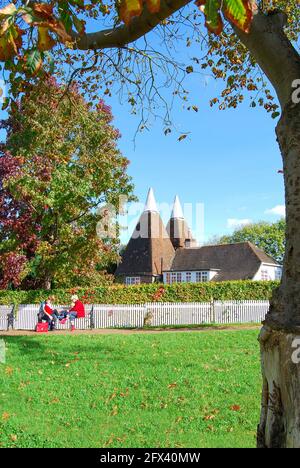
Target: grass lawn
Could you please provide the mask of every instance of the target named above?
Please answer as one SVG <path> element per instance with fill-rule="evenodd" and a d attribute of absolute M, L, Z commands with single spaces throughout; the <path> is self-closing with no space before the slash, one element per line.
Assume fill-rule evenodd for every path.
<path fill-rule="evenodd" d="M 223 331 L 212 330 L 199 332 L 122 335 L 49 335 L 4 337 L 7 349 L 6 364 L 0 364 L 0 447 L 6 447 L 233 447 L 254 447 L 256 427 L 259 416 L 261 382 L 257 330 Z"/>

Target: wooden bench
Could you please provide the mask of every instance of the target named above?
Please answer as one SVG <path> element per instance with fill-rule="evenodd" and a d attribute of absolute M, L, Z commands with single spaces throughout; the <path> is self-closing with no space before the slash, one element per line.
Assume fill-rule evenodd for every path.
<path fill-rule="evenodd" d="M 77 318 L 73 321 L 71 322 L 68 318 L 65 324 L 61 324 L 58 319 L 56 325 L 56 329 L 59 330 L 67 330 L 71 328 L 71 324 L 74 323 L 76 329 L 82 330 L 86 330 L 94 328 L 94 308 L 93 304 L 88 312 L 88 306 L 85 307 L 86 313 L 85 317 L 81 318 Z M 58 309 L 59 311 L 63 309 L 62 308 Z"/>

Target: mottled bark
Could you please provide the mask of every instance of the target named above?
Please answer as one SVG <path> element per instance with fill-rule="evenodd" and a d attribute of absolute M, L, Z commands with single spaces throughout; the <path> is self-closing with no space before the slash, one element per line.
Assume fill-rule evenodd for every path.
<path fill-rule="evenodd" d="M 267 16 L 259 14 L 255 19 L 250 36 L 238 33 L 241 39 L 251 52 L 274 86 L 282 108 L 282 114 L 276 129 L 277 137 L 283 160 L 286 207 L 286 253 L 284 261 L 283 275 L 280 287 L 273 295 L 271 306 L 260 335 L 261 357 L 263 383 L 261 413 L 261 417 L 257 433 L 257 447 L 272 448 L 300 447 L 300 365 L 293 361 L 292 356 L 295 350 L 292 345 L 295 339 L 300 337 L 300 105 L 292 98 L 294 92 L 293 81 L 300 78 L 300 62 L 298 54 L 284 33 L 285 16 L 281 14 Z"/>
<path fill-rule="evenodd" d="M 300 337 L 300 104 L 290 102 L 285 108 L 276 130 L 278 141 L 282 154 L 284 170 L 287 226 L 286 231 L 286 252 L 284 264 L 282 281 L 280 287 L 273 295 L 270 310 L 266 318 L 260 337 L 263 384 L 261 418 L 258 428 L 257 447 L 280 448 L 295 447 L 300 448 L 300 363 L 294 362 L 292 356 L 295 351 L 293 347 L 294 340 Z"/>

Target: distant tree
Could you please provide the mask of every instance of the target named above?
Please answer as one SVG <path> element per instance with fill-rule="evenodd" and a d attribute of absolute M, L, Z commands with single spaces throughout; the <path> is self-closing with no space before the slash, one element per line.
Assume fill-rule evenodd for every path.
<path fill-rule="evenodd" d="M 253 223 L 236 229 L 231 235 L 226 235 L 213 239 L 214 243 L 223 244 L 248 241 L 251 242 L 275 259 L 278 263 L 282 264 L 285 251 L 285 229 L 286 225 L 285 220 L 283 218 L 274 223 L 271 223 L 263 221 L 257 223 Z"/>
<path fill-rule="evenodd" d="M 86 103 L 75 87 L 69 90 L 59 87 L 53 78 L 27 89 L 17 106 L 11 108 L 8 119 L 2 122 L 1 127 L 5 129 L 7 134 L 6 142 L 0 146 L 0 288 L 24 286 L 31 287 L 72 286 L 102 282 L 104 277 L 99 267 L 116 260 L 118 253 L 118 240 L 98 239 L 96 227 L 100 217 L 96 209 L 104 203 L 117 204 L 119 195 L 130 195 L 133 189 L 126 171 L 128 161 L 117 148 L 119 133 L 111 124 L 112 116 L 110 108 L 101 101 L 93 107 Z"/>

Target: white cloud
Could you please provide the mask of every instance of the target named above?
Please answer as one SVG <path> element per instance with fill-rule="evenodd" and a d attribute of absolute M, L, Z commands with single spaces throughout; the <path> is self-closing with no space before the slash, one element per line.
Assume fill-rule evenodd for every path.
<path fill-rule="evenodd" d="M 269 214 L 273 215 L 280 216 L 284 217 L 286 213 L 285 205 L 276 205 L 276 206 L 272 208 L 265 211 L 265 214 Z"/>
<path fill-rule="evenodd" d="M 235 228 L 247 225 L 252 223 L 252 220 L 250 219 L 244 219 L 231 218 L 227 219 L 227 227 L 230 228 Z"/>

